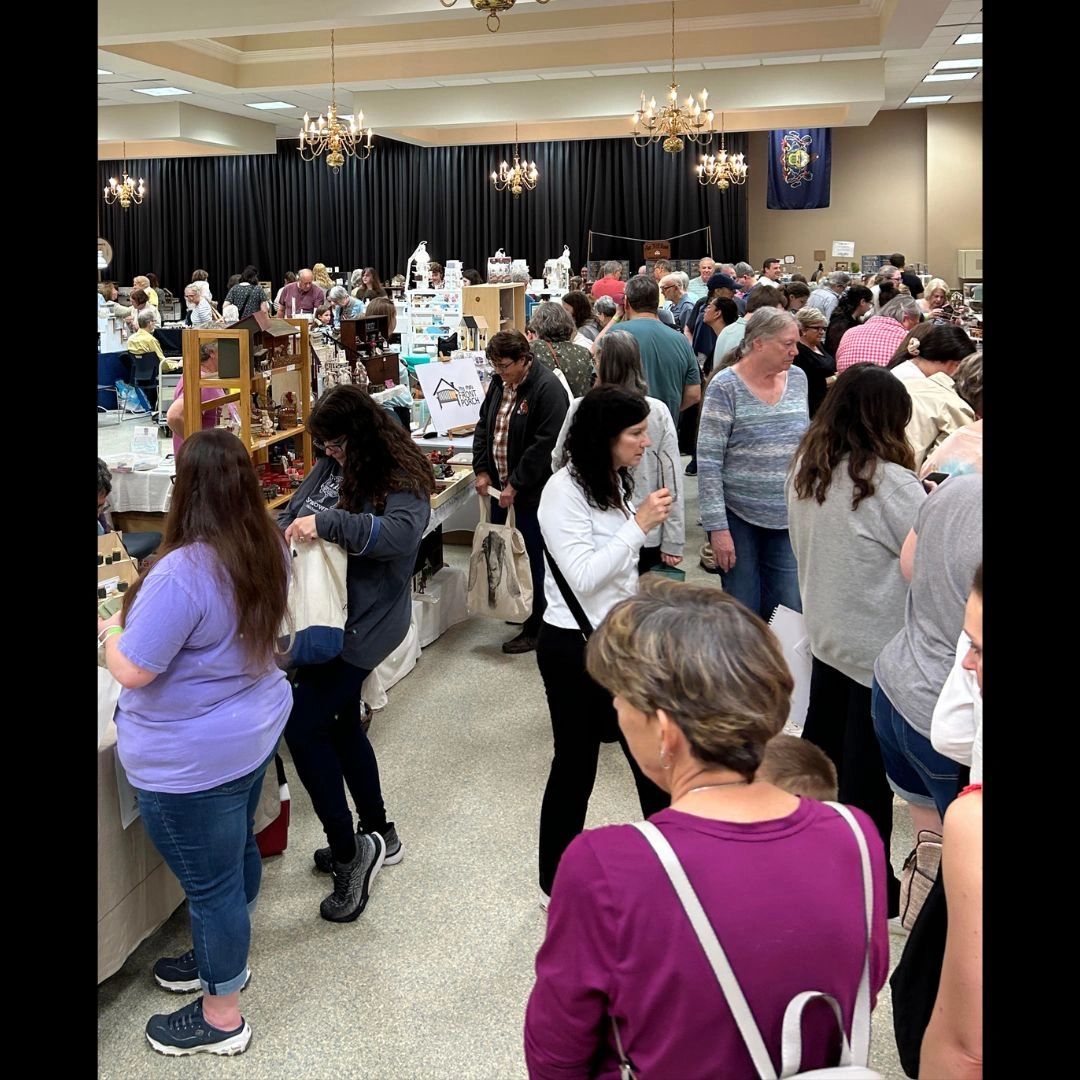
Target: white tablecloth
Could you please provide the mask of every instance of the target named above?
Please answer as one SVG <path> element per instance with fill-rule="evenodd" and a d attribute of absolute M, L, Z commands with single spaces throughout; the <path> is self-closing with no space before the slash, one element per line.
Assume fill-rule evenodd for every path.
<path fill-rule="evenodd" d="M 467 605 L 467 574 L 463 569 L 446 566 L 439 571 L 428 581 L 424 598 L 413 596 L 413 622 L 417 626 L 420 646 L 424 649 L 452 626 L 468 618 Z"/>
<path fill-rule="evenodd" d="M 109 496 L 109 504 L 112 511 L 118 513 L 134 512 L 155 513 L 164 513 L 168 511 L 171 499 L 172 477 L 175 471 L 174 461 L 170 461 L 148 471 L 112 472 L 112 490 Z M 111 469 L 115 469 L 116 457 L 104 459 Z M 132 455 L 121 455 L 130 461 Z"/>

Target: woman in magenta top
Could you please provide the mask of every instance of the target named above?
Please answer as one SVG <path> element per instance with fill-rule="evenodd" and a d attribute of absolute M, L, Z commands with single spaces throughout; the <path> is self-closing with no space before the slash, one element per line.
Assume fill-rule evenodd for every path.
<path fill-rule="evenodd" d="M 804 990 L 820 990 L 837 998 L 850 1034 L 856 995 L 868 951 L 860 852 L 850 827 L 833 809 L 754 779 L 768 739 L 780 731 L 788 715 L 792 681 L 777 641 L 760 619 L 718 589 L 657 581 L 614 607 L 589 643 L 588 672 L 612 693 L 621 728 L 641 769 L 672 797 L 672 806 L 650 818 L 673 847 L 724 949 L 779 1073 L 781 1020 L 789 1001 Z M 536 958 L 537 980 L 526 1011 L 525 1055 L 532 1078 L 618 1077 L 613 1020 L 638 1078 L 757 1078 L 758 1074 L 687 915 L 647 840 L 632 826 L 610 826 L 581 833 L 564 853 L 553 886 L 546 939 Z M 883 850 L 868 816 L 853 810 L 871 851 L 873 924 L 869 967 L 871 1000 L 884 984 L 889 959 Z M 839 1035 L 830 1009 L 818 1000 L 804 1013 L 802 1069 L 820 1068 L 839 1061 Z"/>

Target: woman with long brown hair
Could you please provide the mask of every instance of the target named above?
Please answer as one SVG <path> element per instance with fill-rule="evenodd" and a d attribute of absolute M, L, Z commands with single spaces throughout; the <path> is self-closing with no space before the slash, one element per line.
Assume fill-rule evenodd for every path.
<path fill-rule="evenodd" d="M 261 861 L 252 827 L 265 773 L 289 714 L 292 698 L 287 680 L 274 661 L 275 641 L 287 608 L 288 551 L 265 508 L 255 471 L 242 443 L 222 428 L 189 435 L 176 456 L 176 478 L 162 551 L 151 569 L 128 592 L 121 612 L 99 625 L 108 668 L 122 686 L 116 714 L 118 754 L 137 796 L 145 830 L 187 893 L 194 949 L 179 957 L 158 960 L 153 974 L 163 988 L 179 992 L 203 991 L 204 996 L 170 1015 L 153 1015 L 145 1031 L 153 1048 L 169 1056 L 206 1052 L 229 1055 L 245 1050 L 252 1035 L 238 1008 L 240 990 L 247 984 L 250 919 L 260 885 Z"/>
<path fill-rule="evenodd" d="M 387 820 L 376 757 L 361 723 L 361 689 L 366 677 L 404 640 L 411 622 L 411 583 L 418 547 L 429 521 L 434 478 L 430 464 L 397 419 L 357 385 L 339 385 L 328 390 L 315 405 L 308 424 L 320 458 L 278 520 L 290 545 L 323 540 L 343 547 L 349 555 L 346 581 L 348 605 L 343 652 L 331 661 L 298 668 L 293 678 L 294 705 L 284 734 L 297 769 L 324 829 L 330 846 L 314 853 L 316 868 L 333 874 L 334 890 L 321 904 L 320 914 L 329 921 L 346 922 L 357 918 L 365 907 L 373 879 L 383 864 L 399 863 L 404 851 L 393 822 Z M 345 793 L 347 784 L 360 819 L 356 829 Z"/>
<path fill-rule="evenodd" d="M 802 439 L 789 474 L 786 491 L 790 538 L 796 558 L 805 620 L 813 658 L 809 703 L 803 735 L 826 752 L 838 769 L 839 800 L 861 808 L 871 817 L 883 839 L 887 864 L 892 821 L 892 798 L 870 710 L 874 663 L 883 646 L 903 627 L 907 584 L 900 567 L 900 552 L 926 494 L 914 470 L 914 459 L 904 431 L 911 415 L 911 403 L 903 384 L 890 371 L 873 364 L 855 364 L 840 375 Z M 889 917 L 899 913 L 899 881 L 889 873 Z"/>

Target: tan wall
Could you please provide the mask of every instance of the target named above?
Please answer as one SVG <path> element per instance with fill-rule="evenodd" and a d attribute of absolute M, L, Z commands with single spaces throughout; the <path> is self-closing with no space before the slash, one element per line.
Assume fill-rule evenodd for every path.
<path fill-rule="evenodd" d="M 815 268 L 814 249 L 826 250 L 825 269 L 833 270 L 832 241 L 855 241 L 855 262 L 862 256 L 903 252 L 910 262 L 926 260 L 927 205 L 926 200 L 926 109 L 881 111 L 869 126 L 832 129 L 831 206 L 818 210 L 792 211 L 766 210 L 768 133 L 749 134 L 749 228 L 750 262 L 759 269 L 764 258 L 794 255 L 808 278 Z"/>
<path fill-rule="evenodd" d="M 953 284 L 959 284 L 956 255 L 957 249 L 982 249 L 982 154 L 983 150 L 982 129 L 983 120 L 981 102 L 927 107 L 927 216 L 928 260 L 931 270 Z"/>

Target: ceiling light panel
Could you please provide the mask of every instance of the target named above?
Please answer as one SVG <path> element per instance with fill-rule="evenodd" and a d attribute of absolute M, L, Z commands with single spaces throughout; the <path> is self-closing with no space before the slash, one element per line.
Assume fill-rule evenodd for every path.
<path fill-rule="evenodd" d="M 185 95 L 191 95 L 190 91 L 185 90 L 173 87 L 151 87 L 149 88 L 133 88 L 133 92 L 140 93 L 149 96 L 159 97 Z"/>
<path fill-rule="evenodd" d="M 980 72 L 959 72 L 953 73 L 930 74 L 924 77 L 923 82 L 930 83 L 955 81 L 970 80 L 975 78 Z"/>
<path fill-rule="evenodd" d="M 272 101 L 270 102 L 261 102 L 245 103 L 247 107 L 259 110 L 273 110 L 294 109 L 298 106 L 282 101 Z"/>
<path fill-rule="evenodd" d="M 909 97 L 904 104 L 928 104 L 945 103 L 951 100 L 952 95 L 942 95 L 940 96 L 917 96 Z"/>
<path fill-rule="evenodd" d="M 972 59 L 949 59 L 939 60 L 934 66 L 936 70 L 954 70 L 971 69 L 976 68 L 981 69 L 983 65 L 982 57 Z"/>
<path fill-rule="evenodd" d="M 983 32 L 962 33 L 954 42 L 956 46 L 983 44 Z"/>

